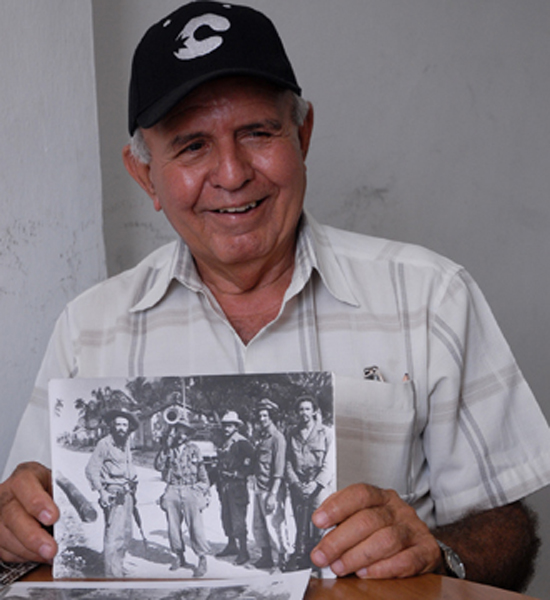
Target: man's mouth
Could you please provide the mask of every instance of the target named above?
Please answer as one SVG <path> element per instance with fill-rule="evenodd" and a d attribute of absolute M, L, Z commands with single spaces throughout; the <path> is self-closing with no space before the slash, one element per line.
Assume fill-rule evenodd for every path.
<path fill-rule="evenodd" d="M 262 200 L 254 201 L 246 205 L 239 207 L 231 207 L 219 209 L 214 211 L 220 214 L 238 214 L 245 213 L 259 206 Z"/>

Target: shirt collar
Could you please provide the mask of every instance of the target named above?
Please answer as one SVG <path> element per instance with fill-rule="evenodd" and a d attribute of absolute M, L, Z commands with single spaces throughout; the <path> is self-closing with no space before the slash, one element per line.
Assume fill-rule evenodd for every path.
<path fill-rule="evenodd" d="M 173 281 L 177 281 L 194 292 L 198 292 L 203 289 L 204 285 L 197 272 L 193 258 L 187 245 L 179 238 L 177 242 L 172 244 L 172 251 L 168 256 L 167 260 L 151 269 L 149 276 L 143 286 L 144 292 L 131 309 L 131 312 L 139 312 L 153 307 L 164 297 Z"/>
<path fill-rule="evenodd" d="M 353 306 L 360 306 L 333 250 L 325 229 L 305 210 L 300 221 L 293 278 L 285 297 L 287 299 L 299 293 L 305 286 L 311 277 L 313 270 L 318 272 L 326 288 L 335 299 Z M 137 312 L 151 308 L 164 297 L 173 281 L 177 281 L 195 293 L 203 291 L 205 287 L 197 271 L 191 252 L 182 239 L 173 245 L 173 250 L 168 260 L 152 269 L 147 281 L 144 285 L 144 292 L 132 308 L 130 312 Z"/>
<path fill-rule="evenodd" d="M 310 278 L 313 270 L 318 272 L 326 288 L 335 299 L 353 306 L 360 306 L 353 292 L 352 288 L 340 264 L 327 234 L 327 228 L 319 224 L 308 211 L 304 211 L 301 219 L 295 261 L 295 269 L 292 281 L 286 296 L 298 293 L 305 285 Z"/>

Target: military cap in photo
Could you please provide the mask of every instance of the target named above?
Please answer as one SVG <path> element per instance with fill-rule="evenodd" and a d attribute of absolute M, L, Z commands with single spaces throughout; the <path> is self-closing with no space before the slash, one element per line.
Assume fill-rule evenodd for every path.
<path fill-rule="evenodd" d="M 243 423 L 236 412 L 234 411 L 227 411 L 223 416 L 221 420 L 221 423 L 231 423 L 239 425 L 243 425 Z"/>
<path fill-rule="evenodd" d="M 255 408 L 257 413 L 258 412 L 262 410 L 277 411 L 279 410 L 279 406 L 274 402 L 269 399 L 265 398 L 258 401 Z"/>

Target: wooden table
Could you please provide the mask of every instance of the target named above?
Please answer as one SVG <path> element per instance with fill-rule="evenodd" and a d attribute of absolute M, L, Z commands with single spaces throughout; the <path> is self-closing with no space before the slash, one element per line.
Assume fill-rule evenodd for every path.
<path fill-rule="evenodd" d="M 456 600 L 527 600 L 528 596 L 506 591 L 496 588 L 442 576 L 430 574 L 407 579 L 395 580 L 362 580 L 352 577 L 334 580 L 311 580 L 304 600 Z"/>
<path fill-rule="evenodd" d="M 402 580 L 363 580 L 353 577 L 331 580 L 311 579 L 304 600 L 527 600 L 531 597 L 491 587 L 437 575 L 430 574 Z M 52 581 L 51 568 L 45 565 L 39 567 L 22 579 L 25 581 Z"/>

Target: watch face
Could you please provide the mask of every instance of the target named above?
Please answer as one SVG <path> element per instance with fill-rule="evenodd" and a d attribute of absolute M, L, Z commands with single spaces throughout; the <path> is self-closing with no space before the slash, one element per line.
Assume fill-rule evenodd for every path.
<path fill-rule="evenodd" d="M 461 579 L 465 579 L 466 575 L 464 565 L 461 560 L 457 553 L 455 552 L 448 546 L 438 540 L 436 540 L 441 549 L 445 565 L 446 571 L 451 575 Z"/>
<path fill-rule="evenodd" d="M 456 553 L 450 549 L 446 552 L 446 556 L 449 568 L 451 569 L 454 575 L 461 579 L 465 579 L 465 570 L 464 566 L 462 562 Z"/>

